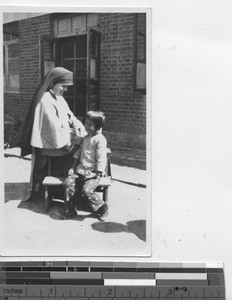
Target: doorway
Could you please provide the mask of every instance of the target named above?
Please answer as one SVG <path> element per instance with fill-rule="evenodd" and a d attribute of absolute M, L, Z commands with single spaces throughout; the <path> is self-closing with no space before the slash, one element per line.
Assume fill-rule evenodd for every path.
<path fill-rule="evenodd" d="M 65 68 L 73 72 L 73 78 L 74 84 L 68 88 L 65 98 L 68 103 L 70 108 L 74 113 L 76 117 L 82 120 L 88 110 L 95 110 L 99 108 L 99 81 L 100 59 L 100 33 L 90 29 L 87 33 L 57 39 L 56 64 Z"/>

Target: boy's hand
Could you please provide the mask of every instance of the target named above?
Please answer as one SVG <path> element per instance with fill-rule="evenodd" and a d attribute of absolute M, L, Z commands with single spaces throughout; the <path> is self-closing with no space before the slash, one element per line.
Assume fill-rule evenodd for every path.
<path fill-rule="evenodd" d="M 84 177 L 87 178 L 91 178 L 96 177 L 96 174 L 95 173 L 88 170 L 87 169 L 84 173 Z"/>
<path fill-rule="evenodd" d="M 86 177 L 86 178 L 90 176 L 91 172 L 92 171 L 86 170 L 84 172 L 84 177 Z"/>
<path fill-rule="evenodd" d="M 70 176 L 74 174 L 74 169 L 72 167 L 68 172 L 69 177 Z"/>
<path fill-rule="evenodd" d="M 75 136 L 76 134 L 76 130 L 74 128 L 70 128 L 70 134 Z"/>

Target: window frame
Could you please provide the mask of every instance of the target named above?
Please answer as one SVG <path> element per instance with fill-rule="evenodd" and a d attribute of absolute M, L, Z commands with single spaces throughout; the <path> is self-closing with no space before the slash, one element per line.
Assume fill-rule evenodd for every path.
<path fill-rule="evenodd" d="M 14 74 L 19 76 L 19 83 L 17 88 L 13 89 L 9 87 L 9 60 L 8 53 L 9 45 L 18 44 L 19 44 L 19 38 L 15 39 L 13 39 L 6 41 L 3 42 L 3 49 L 5 56 L 5 60 L 3 57 L 3 61 L 5 68 L 5 72 L 3 72 L 4 82 L 5 80 L 4 88 L 4 92 L 9 93 L 19 93 L 20 91 L 20 74 Z M 19 59 L 19 53 L 18 55 L 18 61 Z"/>
<path fill-rule="evenodd" d="M 145 81 L 145 88 L 141 88 L 137 87 L 137 72 L 138 64 L 140 63 L 144 63 L 145 65 L 145 73 L 146 71 L 146 55 L 147 57 L 146 50 L 146 20 L 145 23 L 145 32 L 142 32 L 138 30 L 138 14 L 140 13 L 136 13 L 135 16 L 135 30 L 134 47 L 135 51 L 134 52 L 134 90 L 137 91 L 144 92 L 142 93 L 146 94 L 146 78 Z M 138 48 L 137 50 L 138 43 L 138 39 L 139 37 L 143 37 L 144 39 L 144 50 L 145 58 L 143 59 L 138 58 Z M 145 15 L 147 14 L 145 13 L 144 13 Z"/>

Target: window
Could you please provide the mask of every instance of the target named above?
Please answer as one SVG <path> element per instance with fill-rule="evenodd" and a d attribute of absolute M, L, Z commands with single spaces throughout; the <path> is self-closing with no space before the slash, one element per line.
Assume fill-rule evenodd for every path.
<path fill-rule="evenodd" d="M 135 60 L 136 60 L 135 84 L 136 89 L 145 91 L 146 89 L 146 14 L 144 13 L 138 13 L 136 16 L 136 45 L 135 50 L 136 56 Z"/>
<path fill-rule="evenodd" d="M 18 44 L 19 46 L 18 32 L 18 28 L 17 23 L 12 23 L 5 26 L 4 27 L 4 34 L 3 53 L 3 57 L 4 87 L 4 91 L 9 92 L 18 92 L 19 90 L 19 51 Z"/>
<path fill-rule="evenodd" d="M 99 105 L 99 77 L 100 55 L 100 33 L 93 29 L 91 29 L 84 33 L 74 36 L 64 37 L 57 39 L 55 49 L 55 56 L 56 66 L 61 66 L 73 72 L 74 85 L 69 87 L 65 96 L 70 108 L 79 119 L 83 119 L 83 118 L 87 110 L 98 109 Z"/>

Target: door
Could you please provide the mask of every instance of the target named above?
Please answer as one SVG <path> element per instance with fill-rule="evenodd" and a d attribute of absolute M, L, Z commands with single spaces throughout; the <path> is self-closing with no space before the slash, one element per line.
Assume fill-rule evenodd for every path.
<path fill-rule="evenodd" d="M 66 93 L 65 98 L 68 103 L 70 108 L 78 118 L 82 120 L 85 114 L 89 110 L 95 110 L 99 108 L 99 84 L 100 50 L 100 34 L 94 31 L 90 30 L 87 33 L 58 39 L 57 43 L 56 60 L 56 66 L 61 66 L 73 72 L 74 85 L 68 87 L 68 91 Z"/>

